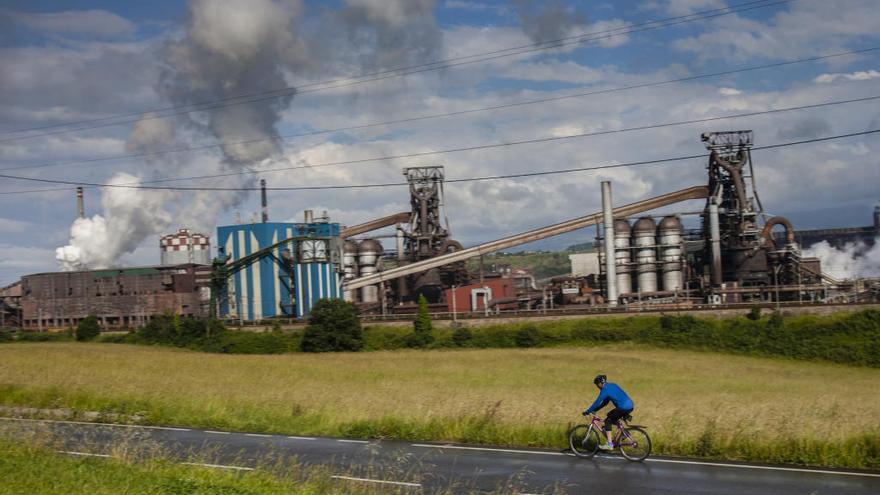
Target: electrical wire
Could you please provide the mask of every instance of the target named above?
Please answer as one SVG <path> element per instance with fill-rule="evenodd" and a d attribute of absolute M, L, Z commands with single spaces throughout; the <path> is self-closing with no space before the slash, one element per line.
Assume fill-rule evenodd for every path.
<path fill-rule="evenodd" d="M 455 179 L 446 179 L 446 183 L 458 183 L 544 176 L 645 165 L 649 165 L 681 161 L 698 158 L 708 158 L 709 154 L 702 153 L 675 157 L 584 167 L 535 172 L 475 177 Z M 11 177 L 17 179 L 49 183 L 96 187 L 104 188 L 109 187 L 152 190 L 199 191 L 260 191 L 261 187 L 238 187 L 234 188 L 212 187 L 149 186 L 129 184 L 117 184 L 95 183 L 33 178 Z M 266 190 L 283 191 L 332 190 L 395 187 L 400 186 L 409 186 L 407 182 L 359 184 L 324 186 L 267 187 Z M 848 138 L 879 133 L 880 128 L 863 131 L 811 139 L 753 147 L 752 150 L 767 150 Z"/>
<path fill-rule="evenodd" d="M 301 137 L 308 137 L 339 132 L 364 129 L 443 118 L 552 102 L 651 87 L 759 70 L 859 54 L 880 50 L 880 46 L 863 49 L 760 65 L 652 82 L 556 96 L 520 101 L 485 107 L 480 107 L 456 111 L 418 116 L 400 119 L 293 134 L 282 135 L 277 137 L 283 141 Z M 162 150 L 90 158 L 32 165 L 28 165 L 0 168 L 0 171 L 11 170 L 18 170 L 64 166 L 76 164 L 85 164 L 186 152 L 217 148 L 225 146 L 237 146 L 272 141 L 276 138 L 260 138 L 240 141 L 174 148 Z"/>
<path fill-rule="evenodd" d="M 565 140 L 677 126 L 764 115 L 870 101 L 880 99 L 880 95 L 866 97 L 826 102 L 775 109 L 742 113 L 738 114 L 655 124 L 624 128 L 580 133 L 558 136 L 550 136 L 516 141 L 512 141 L 413 153 L 330 162 L 257 170 L 250 169 L 228 173 L 197 176 L 162 178 L 149 181 L 139 182 L 139 184 L 151 184 L 189 180 L 197 180 L 219 178 L 253 174 L 269 173 L 302 169 L 308 169 L 371 162 L 413 158 L 443 154 L 473 151 Z M 12 178 L 17 176 L 0 174 L 0 178 Z"/>
<path fill-rule="evenodd" d="M 41 127 L 0 132 L 0 135 L 93 123 L 94 125 L 84 126 L 37 134 L 0 139 L 0 143 L 23 140 L 126 124 L 146 120 L 150 120 L 236 105 L 251 103 L 297 94 L 301 94 L 342 88 L 397 77 L 473 64 L 512 56 L 585 43 L 692 22 L 793 2 L 798 0 L 757 0 L 728 7 L 699 12 L 692 14 L 644 22 L 613 29 L 583 34 L 537 44 L 525 45 L 478 54 L 454 58 L 413 66 L 394 69 L 349 78 L 300 85 L 299 89 L 293 86 L 269 91 L 236 96 L 199 103 L 169 107 L 95 119 L 78 121 Z M 109 120 L 137 116 L 138 118 L 112 122 L 105 122 Z M 147 113 L 160 113 L 166 111 L 173 112 L 160 115 L 143 115 Z M 242 101 L 234 101 L 243 98 L 249 98 Z"/>

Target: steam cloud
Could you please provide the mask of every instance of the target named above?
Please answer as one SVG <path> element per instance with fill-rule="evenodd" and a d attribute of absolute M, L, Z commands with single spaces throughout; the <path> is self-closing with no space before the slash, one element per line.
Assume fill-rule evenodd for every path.
<path fill-rule="evenodd" d="M 169 194 L 164 192 L 131 188 L 107 188 L 102 195 L 102 205 L 107 217 L 96 215 L 90 218 L 79 218 L 72 224 L 70 244 L 56 249 L 56 258 L 64 271 L 88 268 L 107 268 L 114 265 L 122 255 L 133 252 L 146 235 L 157 235 L 170 225 L 173 216 L 163 208 Z M 125 173 L 118 173 L 110 180 L 110 184 L 139 184 L 140 180 L 136 177 Z"/>
<path fill-rule="evenodd" d="M 332 28 L 314 32 L 303 29 L 303 7 L 300 0 L 190 0 L 188 21 L 182 33 L 163 46 L 163 66 L 157 88 L 160 95 L 178 107 L 194 105 L 201 110 L 181 117 L 185 129 L 212 136 L 219 144 L 222 157 L 194 156 L 186 164 L 167 154 L 160 160 L 146 159 L 154 168 L 197 169 L 198 175 L 261 169 L 284 159 L 277 127 L 296 92 L 287 80 L 292 73 L 304 77 L 351 72 L 352 67 L 374 69 L 403 66 L 436 55 L 443 37 L 433 17 L 434 0 L 348 0 L 340 10 L 322 14 Z M 164 206 L 174 200 L 179 208 L 174 220 L 183 226 L 211 232 L 219 214 L 243 202 L 247 193 L 231 191 L 190 192 L 180 194 L 109 188 L 102 195 L 104 214 L 74 221 L 69 245 L 56 249 L 56 256 L 63 270 L 101 268 L 113 265 L 147 239 L 170 228 L 173 218 Z M 129 151 L 149 153 L 161 150 L 176 139 L 176 130 L 170 121 L 147 116 L 134 126 L 126 147 Z M 244 175 L 215 179 L 208 185 L 216 187 L 253 186 L 255 178 Z M 142 178 L 120 173 L 112 180 L 117 183 L 138 183 Z M 225 103 L 198 107 L 201 102 L 223 101 Z M 237 100 L 240 95 L 269 95 L 278 97 L 248 97 Z"/>
<path fill-rule="evenodd" d="M 825 240 L 811 246 L 803 252 L 804 256 L 817 257 L 821 260 L 822 271 L 837 279 L 850 279 L 868 277 L 880 277 L 880 236 L 874 240 L 874 245 L 870 248 L 864 243 L 847 243 L 840 249 L 833 247 Z"/>

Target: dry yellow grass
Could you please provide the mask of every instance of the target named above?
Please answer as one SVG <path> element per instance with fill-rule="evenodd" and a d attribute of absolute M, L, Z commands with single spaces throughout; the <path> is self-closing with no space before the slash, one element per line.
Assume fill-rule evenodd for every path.
<path fill-rule="evenodd" d="M 0 402 L 133 413 L 144 410 L 152 421 L 295 433 L 352 434 L 351 425 L 394 421 L 411 426 L 392 428 L 391 435 L 469 440 L 462 418 L 482 418 L 496 429 L 487 439 L 501 443 L 547 444 L 591 402 L 597 393 L 591 378 L 600 371 L 625 388 L 636 403 L 636 422 L 650 426 L 654 436 L 669 445 L 698 442 L 709 433 L 709 442 L 747 437 L 769 442 L 791 439 L 839 445 L 858 435 L 878 432 L 880 369 L 618 345 L 605 347 L 511 350 L 409 351 L 315 355 L 297 354 L 270 356 L 218 355 L 155 347 L 99 344 L 53 343 L 0 345 Z"/>

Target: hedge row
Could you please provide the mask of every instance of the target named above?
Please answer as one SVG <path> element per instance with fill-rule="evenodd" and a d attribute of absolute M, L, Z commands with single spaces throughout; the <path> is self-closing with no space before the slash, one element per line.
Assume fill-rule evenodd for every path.
<path fill-rule="evenodd" d="M 469 331 L 467 336 L 448 330 L 439 334 L 431 347 L 455 347 L 496 348 L 599 344 L 618 342 L 638 342 L 662 347 L 700 349 L 750 355 L 775 356 L 813 360 L 823 360 L 847 364 L 880 367 L 880 310 L 866 310 L 860 312 L 827 316 L 805 316 L 785 317 L 776 313 L 756 319 L 741 317 L 722 319 L 701 319 L 690 316 L 643 316 L 617 319 L 601 318 L 480 327 Z M 386 327 L 366 327 L 365 332 L 366 348 L 371 350 L 404 348 L 402 336 L 406 330 Z"/>

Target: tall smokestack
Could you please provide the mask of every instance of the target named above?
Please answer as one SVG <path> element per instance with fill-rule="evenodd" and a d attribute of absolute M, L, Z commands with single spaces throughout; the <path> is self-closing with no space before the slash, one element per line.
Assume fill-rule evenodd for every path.
<path fill-rule="evenodd" d="M 77 212 L 78 218 L 85 218 L 84 207 L 84 203 L 83 188 L 78 186 L 76 190 L 77 202 Z"/>
<path fill-rule="evenodd" d="M 614 239 L 614 224 L 612 206 L 611 185 L 610 181 L 603 181 L 601 184 L 601 193 L 603 213 L 604 241 L 603 239 L 606 286 L 606 302 L 611 307 L 617 306 L 618 299 L 617 288 L 615 257 L 613 241 Z"/>
<path fill-rule="evenodd" d="M 265 179 L 261 179 L 260 183 L 261 185 L 261 194 L 262 216 L 262 222 L 264 223 L 268 222 L 267 192 L 266 187 L 266 183 Z"/>

